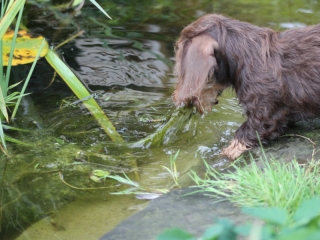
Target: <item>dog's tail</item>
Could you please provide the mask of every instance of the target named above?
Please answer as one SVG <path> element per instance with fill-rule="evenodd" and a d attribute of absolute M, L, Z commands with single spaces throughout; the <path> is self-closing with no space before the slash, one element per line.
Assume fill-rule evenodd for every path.
<path fill-rule="evenodd" d="M 194 99 L 200 98 L 201 91 L 205 86 L 208 81 L 213 79 L 215 69 L 217 68 L 217 64 L 216 60 L 214 56 L 214 51 L 218 49 L 218 43 L 210 36 L 205 34 L 201 34 L 191 39 L 180 38 L 176 44 L 176 58 L 175 73 L 178 77 L 178 81 L 177 85 L 176 90 L 173 95 L 173 100 L 177 106 L 183 104 L 189 104 Z"/>

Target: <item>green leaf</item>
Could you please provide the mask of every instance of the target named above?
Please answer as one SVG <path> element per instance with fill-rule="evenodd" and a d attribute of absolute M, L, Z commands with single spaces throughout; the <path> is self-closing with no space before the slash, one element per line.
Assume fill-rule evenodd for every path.
<path fill-rule="evenodd" d="M 249 236 L 252 226 L 251 224 L 245 224 L 247 225 L 236 226 L 235 229 L 234 229 L 237 234 L 243 236 Z"/>
<path fill-rule="evenodd" d="M 110 172 L 104 170 L 96 169 L 97 170 L 93 170 L 92 173 L 94 175 L 101 178 L 105 178 L 110 175 Z"/>
<path fill-rule="evenodd" d="M 130 180 L 125 174 L 126 178 L 120 177 L 122 176 L 114 175 L 116 176 L 110 175 L 109 175 L 105 177 L 113 179 L 123 184 L 129 185 L 137 188 L 139 187 L 139 184 L 131 180 Z"/>
<path fill-rule="evenodd" d="M 28 130 L 14 127 L 7 125 L 2 124 L 3 129 L 6 130 L 14 130 L 22 132 L 31 132 L 31 130 Z"/>
<path fill-rule="evenodd" d="M 215 225 L 214 225 L 206 229 L 204 233 L 201 238 L 205 240 L 212 240 L 217 239 L 218 235 L 219 237 L 224 230 L 224 228 L 221 224 L 217 224 Z"/>
<path fill-rule="evenodd" d="M 94 175 L 91 175 L 90 178 L 92 181 L 99 183 L 101 183 L 101 178 Z"/>
<path fill-rule="evenodd" d="M 14 47 L 13 56 L 11 64 L 13 66 L 20 64 L 25 64 L 33 62 L 36 58 L 44 39 L 42 36 L 32 35 L 24 30 L 20 30 L 17 36 Z M 12 43 L 14 39 L 14 31 L 10 30 L 5 33 L 3 37 L 3 49 L 2 53 L 3 65 L 7 67 L 9 60 L 9 55 L 12 50 Z M 42 57 L 46 55 L 48 51 L 49 47 L 48 43 L 45 41 L 44 45 L 41 50 L 38 56 Z"/>
<path fill-rule="evenodd" d="M 243 208 L 242 211 L 243 212 L 247 214 L 265 221 L 271 223 L 280 225 L 284 225 L 288 220 L 288 216 L 287 212 L 283 209 L 275 207 L 270 207 L 266 208 L 262 207 L 258 207 L 256 208 Z"/>
<path fill-rule="evenodd" d="M 256 226 L 255 224 L 245 224 L 247 225 L 236 226 L 234 229 L 234 230 L 238 235 L 245 236 L 249 236 L 252 232 L 253 229 L 257 227 Z M 260 235 L 261 239 L 271 239 L 275 231 L 275 227 L 271 227 L 270 225 L 263 225 L 261 229 Z"/>
<path fill-rule="evenodd" d="M 302 229 L 298 229 L 295 231 L 290 232 L 292 233 L 286 234 L 281 234 L 275 239 L 278 240 L 315 240 L 319 240 L 320 238 L 320 231 L 315 229 L 305 228 L 300 228 Z"/>
<path fill-rule="evenodd" d="M 223 225 L 224 230 L 223 231 L 220 235 L 218 239 L 221 240 L 235 240 L 237 239 L 236 234 L 234 230 L 234 226 L 235 227 L 232 222 L 227 219 L 219 219 L 218 222 L 222 227 Z"/>
<path fill-rule="evenodd" d="M 81 4 L 84 0 L 74 0 L 72 3 L 71 7 L 76 7 L 76 6 Z"/>
<path fill-rule="evenodd" d="M 18 82 L 9 86 L 8 89 L 9 90 L 17 86 L 21 83 L 23 82 L 21 81 Z"/>
<path fill-rule="evenodd" d="M 303 202 L 294 215 L 293 218 L 297 223 L 298 225 L 305 224 L 306 224 L 313 220 L 314 218 L 319 217 L 320 211 L 320 199 L 310 199 L 312 200 L 307 200 L 303 201 Z"/>
<path fill-rule="evenodd" d="M 175 228 L 167 230 L 161 234 L 157 236 L 156 240 L 195 240 L 195 238 L 190 234 L 181 229 Z"/>
<path fill-rule="evenodd" d="M 32 144 L 23 142 L 17 139 L 10 137 L 6 135 L 4 135 L 4 137 L 6 141 L 21 145 L 28 146 L 32 146 Z"/>

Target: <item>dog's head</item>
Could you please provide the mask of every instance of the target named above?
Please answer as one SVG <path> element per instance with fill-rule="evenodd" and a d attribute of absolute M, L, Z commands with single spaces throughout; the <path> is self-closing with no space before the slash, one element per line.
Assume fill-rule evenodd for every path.
<path fill-rule="evenodd" d="M 195 106 L 197 110 L 201 115 L 205 112 L 210 112 L 212 108 L 212 106 L 218 104 L 218 102 L 217 98 L 222 94 L 224 87 L 218 84 L 212 83 L 207 83 L 201 91 L 199 95 L 190 95 L 187 97 L 183 97 L 181 100 L 181 93 L 177 88 L 172 95 L 172 98 L 176 106 Z"/>
<path fill-rule="evenodd" d="M 213 38 L 206 34 L 201 34 L 190 38 L 188 38 L 181 36 L 176 45 L 176 60 L 175 73 L 178 77 L 178 83 L 173 95 L 173 100 L 176 106 L 187 105 L 196 107 L 199 113 L 207 112 L 211 111 L 212 106 L 218 103 L 217 98 L 226 87 L 220 84 L 218 84 L 214 73 L 219 70 L 215 56 L 215 52 L 219 50 L 219 43 Z"/>

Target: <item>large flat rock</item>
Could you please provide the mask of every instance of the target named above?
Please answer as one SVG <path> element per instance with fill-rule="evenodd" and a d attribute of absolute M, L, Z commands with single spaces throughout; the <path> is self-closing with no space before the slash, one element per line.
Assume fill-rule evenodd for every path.
<path fill-rule="evenodd" d="M 193 187 L 188 189 L 175 190 L 152 201 L 150 203 L 145 209 L 137 213 L 124 221 L 111 231 L 103 236 L 100 240 L 128 240 L 137 239 L 142 240 L 155 239 L 155 237 L 168 228 L 177 227 L 182 228 L 191 233 L 197 236 L 201 235 L 207 227 L 214 224 L 216 218 L 227 218 L 236 224 L 243 223 L 249 220 L 249 217 L 241 213 L 241 210 L 228 201 L 226 200 L 217 203 L 218 199 L 198 193 L 187 195 L 185 195 L 196 190 Z"/>

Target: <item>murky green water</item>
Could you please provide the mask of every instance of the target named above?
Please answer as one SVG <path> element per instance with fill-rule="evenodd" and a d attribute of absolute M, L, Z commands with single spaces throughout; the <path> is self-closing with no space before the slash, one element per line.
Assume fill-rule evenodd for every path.
<path fill-rule="evenodd" d="M 116 174 L 127 173 L 130 178 L 144 186 L 152 188 L 170 188 L 173 183 L 171 175 L 161 167 L 169 165 L 170 155 L 180 150 L 177 165 L 183 187 L 191 183 L 186 173 L 191 169 L 201 172 L 203 168 L 202 158 L 222 169 L 229 162 L 219 157 L 219 153 L 232 137 L 235 130 L 242 123 L 241 109 L 231 92 L 225 92 L 219 103 L 210 114 L 184 127 L 181 131 L 167 138 L 163 146 L 149 149 L 130 149 L 113 144 L 81 104 L 69 105 L 77 100 L 61 80 L 57 79 L 49 88 L 45 89 L 50 82 L 53 74 L 44 61 L 39 64 L 30 89 L 35 93 L 24 103 L 24 110 L 15 125 L 31 130 L 31 133 L 20 133 L 11 135 L 28 143 L 29 146 L 10 145 L 11 157 L 0 159 L 1 201 L 0 223 L 1 228 L 0 239 L 97 239 L 127 217 L 143 207 L 147 200 L 137 200 L 133 195 L 125 196 L 110 195 L 109 193 L 128 188 L 111 180 L 96 183 L 89 179 L 93 169 L 101 169 Z M 48 11 L 41 10 L 37 12 L 30 6 L 25 18 L 29 27 L 44 35 L 55 45 L 79 30 L 86 30 L 83 36 L 61 48 L 67 63 L 72 67 L 79 77 L 96 95 L 96 99 L 126 142 L 134 142 L 152 133 L 160 126 L 161 122 L 147 123 L 138 120 L 146 115 L 155 119 L 170 115 L 175 108 L 170 100 L 176 81 L 172 73 L 174 57 L 173 46 L 182 28 L 195 19 L 206 13 L 217 12 L 259 25 L 280 29 L 318 23 L 320 6 L 319 1 L 210 1 L 206 0 L 126 1 L 108 1 L 99 2 L 115 20 L 111 21 L 88 3 L 83 9 L 81 14 L 68 23 L 61 24 L 52 17 L 47 20 Z M 62 15 L 67 19 L 69 15 Z"/>

